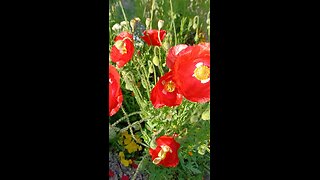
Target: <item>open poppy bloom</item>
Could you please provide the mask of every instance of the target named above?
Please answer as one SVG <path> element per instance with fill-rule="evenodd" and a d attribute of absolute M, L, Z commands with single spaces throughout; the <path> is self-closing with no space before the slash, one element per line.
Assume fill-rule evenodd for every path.
<path fill-rule="evenodd" d="M 115 62 L 119 68 L 123 67 L 132 57 L 134 53 L 133 35 L 129 33 L 124 31 L 125 32 L 121 32 L 115 39 L 115 43 L 112 47 L 110 53 L 110 57 L 113 63 L 114 62 Z"/>
<path fill-rule="evenodd" d="M 157 82 L 155 86 L 151 91 L 151 93 L 150 98 L 152 103 L 155 108 L 159 108 L 164 106 L 168 106 L 170 107 L 179 105 L 182 103 L 183 97 L 178 91 L 174 82 L 172 79 L 173 75 L 171 71 L 160 77 L 160 78 L 158 82 Z"/>
<path fill-rule="evenodd" d="M 175 61 L 177 57 L 178 54 L 184 49 L 188 47 L 188 45 L 184 44 L 178 44 L 178 45 L 171 47 L 168 52 L 166 59 L 166 64 L 169 69 L 172 69 Z"/>
<path fill-rule="evenodd" d="M 123 98 L 121 89 L 120 84 L 120 76 L 116 69 L 116 68 L 109 64 L 109 116 L 112 116 L 118 111 L 122 104 Z"/>
<path fill-rule="evenodd" d="M 187 99 L 193 102 L 204 103 L 210 101 L 210 43 L 202 43 L 197 45 L 187 47 L 179 53 L 174 63 L 173 70 L 172 68 L 173 74 L 173 79 L 176 83 L 176 87 L 178 88 L 180 93 Z"/>
<path fill-rule="evenodd" d="M 150 148 L 149 151 L 149 152 L 152 157 L 152 162 L 157 165 L 162 165 L 166 167 L 175 167 L 177 166 L 179 162 L 178 153 L 178 149 L 180 148 L 180 144 L 175 141 L 173 137 L 167 136 L 161 136 L 156 140 L 157 146 L 155 149 Z"/>
<path fill-rule="evenodd" d="M 153 30 L 146 30 L 142 33 L 145 35 L 140 37 L 150 46 L 161 46 L 162 43 L 161 42 L 164 38 L 166 34 L 166 31 L 164 30 L 160 30 L 160 34 L 158 38 L 158 36 L 159 30 L 151 29 Z M 160 40 L 159 42 L 159 38 L 160 36 Z"/>

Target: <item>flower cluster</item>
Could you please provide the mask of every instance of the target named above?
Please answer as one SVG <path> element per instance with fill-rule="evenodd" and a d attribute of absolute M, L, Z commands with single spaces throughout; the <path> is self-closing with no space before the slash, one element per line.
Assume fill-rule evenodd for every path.
<path fill-rule="evenodd" d="M 210 101 L 210 43 L 202 43 L 194 46 L 189 46 L 182 44 L 170 48 L 166 59 L 166 63 L 170 71 L 161 77 L 151 92 L 151 102 L 155 108 L 159 108 L 164 106 L 168 106 L 170 107 L 180 105 L 184 96 L 188 101 L 203 103 Z"/>
<path fill-rule="evenodd" d="M 150 100 L 154 108 L 160 108 L 164 106 L 174 107 L 180 105 L 184 98 L 192 102 L 205 103 L 210 101 L 210 43 L 202 43 L 190 46 L 185 44 L 179 44 L 169 49 L 166 58 L 166 64 L 170 71 L 165 73 L 158 81 L 150 92 Z M 176 167 L 179 163 L 178 151 L 180 144 L 174 139 L 178 136 L 175 134 L 172 136 L 163 135 L 156 139 L 156 147 L 148 149 L 151 157 L 153 164 L 160 165 L 167 167 Z M 110 51 L 110 58 L 112 62 L 116 63 L 117 68 L 121 68 L 131 60 L 135 51 L 133 34 L 123 30 L 114 40 L 115 41 Z M 109 116 L 113 115 L 118 111 L 122 104 L 123 99 L 120 84 L 120 76 L 116 68 L 109 64 Z M 140 138 L 134 134 L 134 138 L 125 130 L 121 135 L 119 143 L 124 145 L 124 150 L 118 153 L 121 163 L 125 166 L 134 165 L 133 159 L 126 159 L 124 151 L 126 150 L 129 154 L 142 150 L 141 146 L 136 143 L 141 143 Z M 143 31 L 143 36 L 140 36 L 143 41 L 150 46 L 163 46 L 162 42 L 166 35 L 166 31 L 161 29 L 163 25 L 163 21 L 158 22 L 158 30 L 152 29 Z M 134 30 L 134 21 L 130 21 L 132 28 Z M 193 156 L 192 151 L 188 151 L 189 156 Z M 208 119 L 207 115 L 202 119 Z M 153 60 L 154 64 L 158 61 Z"/>
<path fill-rule="evenodd" d="M 131 60 L 133 56 L 134 52 L 134 39 L 132 34 L 126 31 L 122 31 L 118 36 L 116 36 L 114 40 L 115 42 L 110 51 L 110 58 L 112 62 L 116 63 L 117 67 L 121 68 Z M 115 68 L 109 64 L 109 116 L 114 115 L 119 109 L 121 105 L 123 100 L 122 93 L 120 87 L 120 78 L 119 74 Z M 166 30 L 158 30 L 153 29 L 149 30 L 145 30 L 141 37 L 148 45 L 153 46 L 161 46 L 162 44 L 161 42 L 164 38 L 166 34 Z"/>

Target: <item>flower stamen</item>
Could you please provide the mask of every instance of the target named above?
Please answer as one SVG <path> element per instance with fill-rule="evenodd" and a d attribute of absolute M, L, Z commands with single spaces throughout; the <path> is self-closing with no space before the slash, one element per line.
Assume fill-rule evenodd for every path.
<path fill-rule="evenodd" d="M 170 82 L 166 82 L 164 86 L 164 89 L 168 92 L 173 92 L 175 89 L 175 83 L 172 81 L 168 81 Z"/>
<path fill-rule="evenodd" d="M 203 65 L 203 62 L 202 64 L 201 62 L 196 64 L 196 69 L 194 71 L 193 77 L 194 77 L 199 80 L 202 82 L 200 83 L 206 83 L 210 81 L 210 68 L 207 66 Z"/>
<path fill-rule="evenodd" d="M 158 156 L 158 157 L 153 160 L 154 165 L 155 164 L 159 164 L 161 161 L 162 160 L 166 158 L 167 151 L 168 152 L 172 153 L 172 151 L 170 147 L 166 145 L 160 147 L 163 148 L 159 151 Z"/>

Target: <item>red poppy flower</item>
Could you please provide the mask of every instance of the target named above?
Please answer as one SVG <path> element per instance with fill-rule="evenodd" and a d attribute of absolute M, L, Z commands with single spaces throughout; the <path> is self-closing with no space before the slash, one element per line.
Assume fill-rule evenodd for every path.
<path fill-rule="evenodd" d="M 162 43 L 161 42 L 164 38 L 166 34 L 166 31 L 164 30 L 160 30 L 160 42 L 159 39 L 158 34 L 159 30 L 151 29 L 153 30 L 146 30 L 142 33 L 145 35 L 140 37 L 150 46 L 161 46 Z"/>
<path fill-rule="evenodd" d="M 178 54 L 184 49 L 188 47 L 188 45 L 184 44 L 180 44 L 175 46 L 174 46 L 169 49 L 168 54 L 166 58 L 166 64 L 169 69 L 172 69 L 175 61 L 177 57 Z"/>
<path fill-rule="evenodd" d="M 123 67 L 132 57 L 134 53 L 134 50 L 133 37 L 130 33 L 123 31 L 125 32 L 121 32 L 115 39 L 115 45 L 112 46 L 110 53 L 110 57 L 112 61 L 116 63 L 119 68 Z"/>
<path fill-rule="evenodd" d="M 131 165 L 134 169 L 137 169 L 138 167 L 138 165 L 133 161 Z"/>
<path fill-rule="evenodd" d="M 203 43 L 196 45 L 187 47 L 187 48 L 181 51 L 176 59 L 172 70 L 173 72 L 173 79 L 176 83 L 176 87 L 178 88 L 180 93 L 188 100 L 194 102 L 204 103 L 210 101 L 210 43 Z"/>
<path fill-rule="evenodd" d="M 122 103 L 123 99 L 122 93 L 120 85 L 120 76 L 116 69 L 116 68 L 109 64 L 109 116 L 113 116 L 119 109 Z"/>
<path fill-rule="evenodd" d="M 152 103 L 155 108 L 159 108 L 164 106 L 168 106 L 170 107 L 180 105 L 182 101 L 183 97 L 179 92 L 178 94 L 178 89 L 176 88 L 175 83 L 172 79 L 173 75 L 171 71 L 160 77 L 160 78 L 153 89 L 152 89 L 150 98 Z"/>
<path fill-rule="evenodd" d="M 113 171 L 111 170 L 109 170 L 109 177 L 113 177 L 114 175 Z"/>
<path fill-rule="evenodd" d="M 122 180 L 129 180 L 129 176 L 123 175 L 121 179 Z"/>
<path fill-rule="evenodd" d="M 173 137 L 167 136 L 161 136 L 156 140 L 157 146 L 155 149 L 150 148 L 149 151 L 150 155 L 152 156 L 152 160 L 154 164 L 158 165 L 162 165 L 166 167 L 175 167 L 179 164 L 178 149 L 180 148 L 180 144 L 175 141 Z"/>

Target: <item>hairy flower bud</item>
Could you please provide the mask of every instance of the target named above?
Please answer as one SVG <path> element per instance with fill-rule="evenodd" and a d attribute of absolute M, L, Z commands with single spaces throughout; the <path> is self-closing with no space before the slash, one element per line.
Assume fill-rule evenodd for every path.
<path fill-rule="evenodd" d="M 159 20 L 158 23 L 158 28 L 159 30 L 163 27 L 164 23 L 164 21 L 163 20 Z"/>

